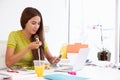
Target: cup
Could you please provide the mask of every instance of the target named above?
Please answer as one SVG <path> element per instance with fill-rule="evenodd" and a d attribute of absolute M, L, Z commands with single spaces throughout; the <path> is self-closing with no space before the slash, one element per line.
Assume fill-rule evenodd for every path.
<path fill-rule="evenodd" d="M 33 63 L 34 61 L 34 65 L 35 73 L 36 73 L 38 77 L 42 77 L 44 74 L 45 66 L 44 68 L 45 63 L 44 65 L 44 60 L 34 60 Z"/>
<path fill-rule="evenodd" d="M 45 63 L 45 70 L 49 70 L 50 68 L 50 64 L 46 59 L 44 65 Z"/>

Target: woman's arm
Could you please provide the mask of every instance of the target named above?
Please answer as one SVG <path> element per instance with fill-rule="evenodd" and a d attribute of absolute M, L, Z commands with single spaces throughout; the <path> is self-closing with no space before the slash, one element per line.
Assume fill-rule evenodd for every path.
<path fill-rule="evenodd" d="M 11 66 L 20 60 L 25 54 L 26 53 L 29 51 L 29 48 L 27 47 L 23 50 L 16 54 L 14 54 L 15 49 L 10 47 L 7 47 L 6 56 L 6 64 L 9 68 Z"/>
<path fill-rule="evenodd" d="M 9 47 L 7 47 L 6 54 L 6 65 L 9 67 L 16 63 L 17 62 L 29 51 L 33 49 L 37 49 L 41 44 L 40 43 L 36 41 L 37 42 L 33 42 L 31 43 L 27 46 L 25 47 L 27 48 L 25 48 L 18 53 L 14 54 L 15 48 Z"/>

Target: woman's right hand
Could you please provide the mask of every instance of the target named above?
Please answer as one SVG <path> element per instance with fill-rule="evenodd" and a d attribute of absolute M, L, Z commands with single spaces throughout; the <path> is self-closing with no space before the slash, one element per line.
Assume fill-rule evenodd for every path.
<path fill-rule="evenodd" d="M 41 47 L 42 43 L 41 41 L 33 41 L 35 42 L 31 42 L 28 46 L 28 49 L 33 50 L 34 49 L 38 49 L 40 45 Z"/>

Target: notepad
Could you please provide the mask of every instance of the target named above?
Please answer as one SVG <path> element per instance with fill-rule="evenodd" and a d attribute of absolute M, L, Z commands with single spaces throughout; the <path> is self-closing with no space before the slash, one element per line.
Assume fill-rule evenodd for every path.
<path fill-rule="evenodd" d="M 90 80 L 87 78 L 76 76 L 64 74 L 48 74 L 50 75 L 45 75 L 44 78 L 50 80 Z"/>

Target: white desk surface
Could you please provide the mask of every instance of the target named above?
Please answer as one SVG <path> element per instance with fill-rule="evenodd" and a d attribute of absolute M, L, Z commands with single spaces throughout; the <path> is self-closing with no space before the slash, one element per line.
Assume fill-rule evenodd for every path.
<path fill-rule="evenodd" d="M 82 70 L 78 71 L 76 76 L 85 77 L 89 78 L 89 80 L 120 80 L 120 70 L 111 68 L 109 67 L 110 68 L 95 66 L 85 66 Z M 0 70 L 0 74 L 9 74 L 12 78 L 12 80 L 46 80 L 42 78 L 38 78 L 34 72 L 34 71 L 25 72 L 19 71 L 19 73 L 10 73 L 9 71 L 9 73 L 4 70 Z M 59 73 L 66 74 L 68 73 L 62 72 L 54 72 L 52 68 L 51 70 L 47 70 L 46 69 L 45 74 Z"/>

